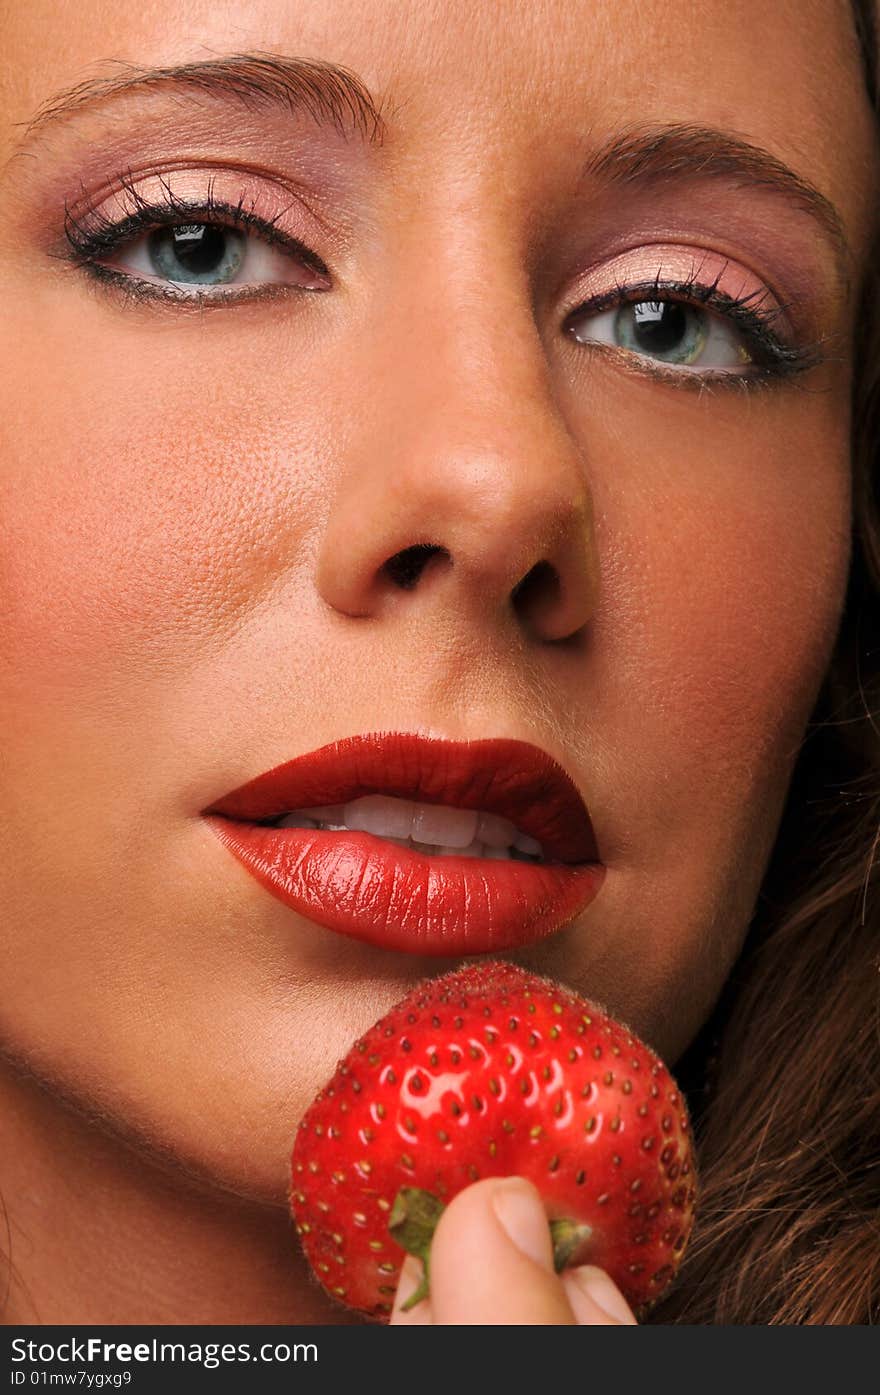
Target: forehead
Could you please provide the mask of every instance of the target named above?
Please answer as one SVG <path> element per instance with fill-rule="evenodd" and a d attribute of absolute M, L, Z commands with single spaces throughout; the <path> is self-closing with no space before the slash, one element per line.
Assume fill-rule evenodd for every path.
<path fill-rule="evenodd" d="M 853 232 L 870 221 L 874 133 L 864 91 L 850 0 L 676 0 L 519 0 L 258 0 L 152 0 L 147 6 L 121 7 L 109 0 L 81 0 L 73 7 L 54 0 L 15 3 L 5 25 L 8 62 L 0 100 L 13 122 L 24 122 L 58 91 L 102 74 L 118 59 L 139 65 L 166 65 L 234 53 L 261 51 L 330 60 L 356 72 L 379 102 L 396 149 L 422 160 L 435 152 L 456 152 L 462 163 L 498 160 L 510 171 L 565 163 L 628 125 L 676 122 L 725 127 L 802 171 L 835 203 Z"/>

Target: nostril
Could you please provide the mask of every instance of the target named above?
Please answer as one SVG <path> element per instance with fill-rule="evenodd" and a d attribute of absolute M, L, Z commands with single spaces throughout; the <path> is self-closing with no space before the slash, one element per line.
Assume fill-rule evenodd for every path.
<path fill-rule="evenodd" d="M 401 550 L 384 563 L 381 571 L 395 585 L 404 590 L 411 590 L 416 586 L 431 558 L 439 556 L 449 560 L 449 553 L 440 545 L 418 544 Z"/>
<path fill-rule="evenodd" d="M 514 588 L 511 594 L 511 601 L 515 614 L 520 621 L 539 626 L 542 618 L 557 605 L 561 594 L 561 584 L 559 575 L 555 567 L 547 561 L 540 561 L 533 566 Z"/>

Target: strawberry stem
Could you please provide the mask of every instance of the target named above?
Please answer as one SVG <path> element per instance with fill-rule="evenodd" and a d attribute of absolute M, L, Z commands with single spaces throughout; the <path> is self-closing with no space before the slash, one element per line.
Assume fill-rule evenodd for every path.
<path fill-rule="evenodd" d="M 422 1189 L 403 1187 L 397 1192 L 389 1218 L 389 1231 L 395 1241 L 409 1253 L 421 1258 L 424 1270 L 422 1279 L 416 1290 L 402 1306 L 402 1311 L 408 1311 L 429 1295 L 429 1270 L 430 1248 L 435 1228 L 444 1209 L 443 1203 L 432 1194 Z"/>
<path fill-rule="evenodd" d="M 404 1187 L 397 1192 L 389 1218 L 389 1231 L 392 1237 L 403 1249 L 421 1259 L 423 1264 L 423 1276 L 419 1285 L 402 1307 L 402 1311 L 408 1311 L 429 1296 L 429 1272 L 430 1250 L 434 1232 L 445 1207 L 437 1197 L 423 1189 Z M 591 1237 L 593 1228 L 566 1218 L 556 1218 L 549 1221 L 553 1251 L 554 1269 L 558 1273 L 569 1264 L 572 1258 Z"/>
<path fill-rule="evenodd" d="M 592 1227 L 564 1218 L 555 1218 L 549 1222 L 553 1249 L 554 1269 L 558 1273 L 568 1265 L 575 1254 L 592 1236 Z"/>

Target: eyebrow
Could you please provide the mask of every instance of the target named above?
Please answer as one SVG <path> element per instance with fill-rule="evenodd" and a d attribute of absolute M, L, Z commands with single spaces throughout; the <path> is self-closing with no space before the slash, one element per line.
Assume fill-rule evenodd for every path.
<path fill-rule="evenodd" d="M 293 114 L 304 109 L 317 122 L 330 122 L 344 137 L 357 132 L 371 145 L 382 145 L 388 131 L 379 106 L 358 75 L 335 62 L 252 52 L 169 66 L 147 67 L 117 61 L 115 75 L 86 80 L 48 99 L 24 126 L 24 140 L 78 111 L 130 93 L 182 87 L 241 102 L 247 108 L 280 107 Z M 680 123 L 630 129 L 613 137 L 590 156 L 582 172 L 614 183 L 644 185 L 657 181 L 693 177 L 732 179 L 783 197 L 810 215 L 830 240 L 843 281 L 848 282 L 851 255 L 842 220 L 833 203 L 812 184 L 771 153 L 730 132 L 716 128 Z"/>
<path fill-rule="evenodd" d="M 118 61 L 113 75 L 86 80 L 48 99 L 24 126 L 23 141 L 82 110 L 115 98 L 152 90 L 188 88 L 222 98 L 238 101 L 248 108 L 279 107 L 292 114 L 304 110 L 317 122 L 330 122 L 344 137 L 357 132 L 370 144 L 382 145 L 387 128 L 375 101 L 357 74 L 331 61 L 306 59 L 256 52 L 169 66 L 145 67 Z"/>
<path fill-rule="evenodd" d="M 728 131 L 684 123 L 633 129 L 612 138 L 591 156 L 584 169 L 584 176 L 595 176 L 614 183 L 644 185 L 657 181 L 693 177 L 725 179 L 778 195 L 813 217 L 831 244 L 843 278 L 847 281 L 851 255 L 842 219 L 833 203 L 812 184 L 771 153 Z"/>

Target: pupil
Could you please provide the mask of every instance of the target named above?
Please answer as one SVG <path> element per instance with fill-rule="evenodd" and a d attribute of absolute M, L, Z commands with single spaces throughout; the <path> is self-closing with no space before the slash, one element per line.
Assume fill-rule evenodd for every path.
<path fill-rule="evenodd" d="M 156 229 L 149 235 L 148 248 L 151 266 L 158 275 L 180 285 L 205 286 L 225 285 L 234 280 L 244 261 L 246 249 L 246 239 L 242 234 L 222 225 L 203 224 L 184 224 Z"/>
<path fill-rule="evenodd" d="M 226 233 L 224 228 L 213 225 L 196 225 L 179 226 L 170 231 L 174 255 L 178 262 L 189 271 L 196 274 L 208 272 L 215 269 L 222 260 L 225 252 Z"/>
<path fill-rule="evenodd" d="M 687 332 L 687 307 L 674 302 L 642 302 L 633 306 L 634 336 L 637 346 L 647 353 L 657 356 L 670 353 L 679 347 Z"/>

